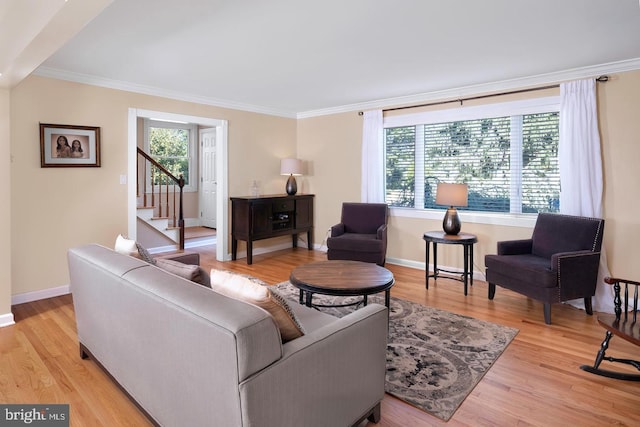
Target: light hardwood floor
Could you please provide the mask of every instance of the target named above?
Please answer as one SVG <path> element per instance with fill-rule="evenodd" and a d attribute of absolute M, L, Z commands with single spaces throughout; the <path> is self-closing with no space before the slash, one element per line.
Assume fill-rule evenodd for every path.
<path fill-rule="evenodd" d="M 381 426 L 405 427 L 410 426 L 640 426 L 640 383 L 625 382 L 596 376 L 580 370 L 579 365 L 592 363 L 604 335 L 595 318 L 567 305 L 553 305 L 551 326 L 544 324 L 541 304 L 498 287 L 494 301 L 487 300 L 487 284 L 476 280 L 467 297 L 463 295 L 461 283 L 441 278 L 426 291 L 424 284 L 424 271 L 388 264 L 396 279 L 392 296 L 517 328 L 518 335 L 447 423 L 390 396 L 383 399 Z M 141 426 L 150 425 L 136 407 L 91 360 L 80 360 L 71 297 L 66 296 L 13 306 L 16 325 L 0 329 L 0 403 L 70 403 L 71 426 Z M 254 263 L 249 267 L 243 259 L 233 262 L 218 263 L 213 249 L 199 248 L 202 267 L 226 269 L 253 275 L 273 284 L 287 280 L 290 272 L 296 265 L 326 258 L 324 253 L 301 248 L 254 256 Z M 639 358 L 639 349 L 615 337 L 610 346 L 612 356 Z"/>

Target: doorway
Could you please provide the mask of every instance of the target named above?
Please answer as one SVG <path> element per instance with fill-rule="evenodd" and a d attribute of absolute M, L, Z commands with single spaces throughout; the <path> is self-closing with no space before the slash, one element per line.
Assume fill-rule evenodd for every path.
<path fill-rule="evenodd" d="M 215 222 L 217 231 L 216 258 L 219 262 L 231 259 L 228 249 L 228 188 L 227 177 L 228 153 L 227 138 L 228 122 L 224 120 L 162 112 L 130 108 L 128 115 L 128 167 L 127 172 L 128 198 L 128 234 L 130 238 L 135 239 L 137 234 L 137 215 L 136 190 L 137 162 L 138 118 L 145 118 L 179 122 L 193 123 L 214 133 L 215 148 L 213 158 L 214 175 L 211 179 L 216 183 L 215 192 L 215 201 L 212 206 L 215 211 Z"/>

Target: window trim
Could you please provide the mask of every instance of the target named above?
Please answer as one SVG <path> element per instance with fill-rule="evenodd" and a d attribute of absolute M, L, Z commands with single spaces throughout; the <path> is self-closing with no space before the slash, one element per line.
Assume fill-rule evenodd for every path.
<path fill-rule="evenodd" d="M 494 213 L 457 210 L 464 227 L 465 223 L 481 224 L 507 226 L 533 228 L 537 218 L 537 213 L 524 214 L 502 213 Z M 443 220 L 446 208 L 438 209 L 423 209 L 389 206 L 391 217 L 407 218 L 424 219 L 441 221 Z"/>
<path fill-rule="evenodd" d="M 198 126 L 192 123 L 180 122 L 149 118 L 144 118 L 144 148 L 145 152 L 150 153 L 149 133 L 149 127 L 156 127 L 176 129 L 184 129 L 189 130 L 189 153 L 188 157 L 189 167 L 189 171 L 188 184 L 183 187 L 184 192 L 198 192 L 198 136 Z M 149 171 L 147 171 L 147 186 L 150 187 L 151 180 Z"/>
<path fill-rule="evenodd" d="M 551 96 L 524 100 L 514 101 L 476 106 L 466 106 L 441 110 L 383 117 L 383 128 L 420 125 L 440 123 L 455 121 L 475 120 L 494 117 L 521 115 L 544 113 L 552 111 L 560 111 L 560 96 Z"/>
<path fill-rule="evenodd" d="M 388 116 L 383 118 L 383 129 L 388 128 L 406 126 L 415 126 L 446 122 L 483 119 L 484 118 L 507 116 L 515 116 L 560 111 L 560 95 L 521 100 L 473 106 L 465 106 L 440 110 Z M 533 228 L 537 217 L 536 213 L 501 213 L 458 210 L 462 223 L 471 223 Z M 426 209 L 390 206 L 390 215 L 395 217 L 437 220 L 442 220 L 446 208 L 438 209 Z M 385 174 L 384 167 L 381 173 Z"/>

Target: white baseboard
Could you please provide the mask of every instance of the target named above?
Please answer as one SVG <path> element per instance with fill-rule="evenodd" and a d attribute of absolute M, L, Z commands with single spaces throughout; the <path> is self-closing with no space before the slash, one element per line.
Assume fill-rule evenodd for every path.
<path fill-rule="evenodd" d="M 191 239 L 185 242 L 185 249 L 196 248 L 196 247 L 217 245 L 217 239 L 214 235 L 213 237 L 205 237 L 201 238 Z M 165 246 L 151 248 L 147 248 L 150 254 L 154 255 L 169 252 L 177 251 L 179 247 L 178 245 L 169 245 Z"/>
<path fill-rule="evenodd" d="M 185 242 L 185 249 L 186 249 L 205 246 L 212 246 L 217 244 L 217 240 L 216 236 L 212 236 L 214 237 L 205 237 L 190 239 L 189 240 Z"/>
<path fill-rule="evenodd" d="M 70 288 L 68 284 L 63 286 L 36 291 L 13 295 L 11 304 L 14 305 L 45 299 L 59 296 L 71 293 L 70 292 Z"/>
<path fill-rule="evenodd" d="M 385 261 L 386 263 L 391 264 L 398 265 L 411 268 L 424 270 L 425 268 L 425 263 L 423 262 L 408 260 L 395 258 L 387 257 Z"/>
<path fill-rule="evenodd" d="M 185 227 L 196 227 L 201 225 L 200 219 L 198 218 L 184 218 Z"/>
<path fill-rule="evenodd" d="M 402 266 L 416 269 L 425 270 L 425 262 L 422 262 L 409 260 L 393 258 L 386 258 L 386 263 L 391 264 L 398 265 Z M 486 281 L 484 272 L 474 270 L 473 272 L 474 280 L 479 280 Z M 453 271 L 462 274 L 464 270 L 461 268 L 439 265 L 439 269 L 443 269 Z M 433 271 L 433 265 L 430 264 L 429 267 L 430 271 Z"/>
<path fill-rule="evenodd" d="M 8 313 L 0 315 L 0 328 L 13 325 L 15 324 L 14 317 L 12 313 Z"/>

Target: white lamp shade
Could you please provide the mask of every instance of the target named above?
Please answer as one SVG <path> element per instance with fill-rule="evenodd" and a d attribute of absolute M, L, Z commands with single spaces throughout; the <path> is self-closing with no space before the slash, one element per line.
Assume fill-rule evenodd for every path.
<path fill-rule="evenodd" d="M 436 204 L 451 206 L 468 206 L 468 188 L 467 184 L 438 183 L 437 185 Z"/>
<path fill-rule="evenodd" d="M 293 158 L 281 159 L 281 175 L 290 175 L 299 176 L 303 174 L 303 164 L 302 160 L 297 159 Z"/>

